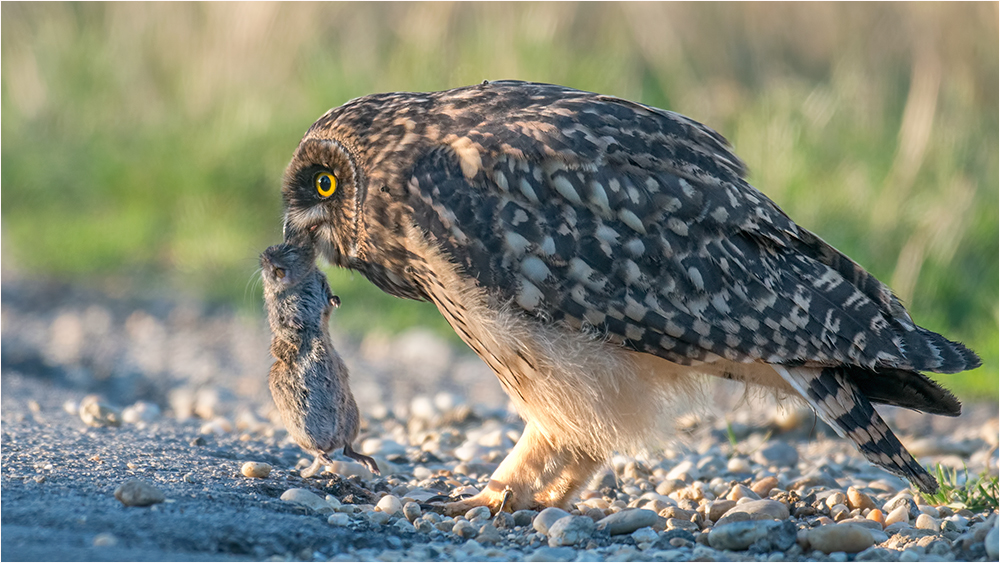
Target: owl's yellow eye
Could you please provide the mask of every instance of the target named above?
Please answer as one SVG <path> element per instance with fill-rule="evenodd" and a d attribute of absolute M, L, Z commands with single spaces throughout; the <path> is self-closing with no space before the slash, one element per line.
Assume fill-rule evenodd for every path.
<path fill-rule="evenodd" d="M 330 196 L 335 192 L 337 185 L 337 179 L 333 174 L 326 172 L 321 172 L 316 175 L 315 182 L 317 192 L 321 197 L 326 198 Z"/>
<path fill-rule="evenodd" d="M 281 268 L 276 268 L 274 271 L 275 276 L 279 279 L 283 279 L 285 276 L 285 270 Z"/>

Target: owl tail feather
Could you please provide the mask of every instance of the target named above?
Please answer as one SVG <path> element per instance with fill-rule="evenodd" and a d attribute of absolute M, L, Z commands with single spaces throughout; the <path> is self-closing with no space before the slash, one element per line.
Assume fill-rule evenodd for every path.
<path fill-rule="evenodd" d="M 847 368 L 790 366 L 773 365 L 774 369 L 797 391 L 807 400 L 821 418 L 841 436 L 851 439 L 870 462 L 907 479 L 924 493 L 932 493 L 938 490 L 938 483 L 908 452 L 875 410 L 869 400 L 852 380 Z"/>

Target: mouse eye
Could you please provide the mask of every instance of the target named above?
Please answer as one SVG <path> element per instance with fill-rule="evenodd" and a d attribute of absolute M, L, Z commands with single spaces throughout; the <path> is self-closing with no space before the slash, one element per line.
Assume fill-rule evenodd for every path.
<path fill-rule="evenodd" d="M 286 273 L 284 269 L 280 268 L 275 268 L 274 273 L 277 279 L 282 279 L 284 278 Z"/>
<path fill-rule="evenodd" d="M 328 172 L 321 172 L 316 175 L 315 180 L 315 184 L 317 192 L 321 197 L 326 198 L 330 196 L 335 192 L 337 185 L 337 181 L 335 176 Z"/>

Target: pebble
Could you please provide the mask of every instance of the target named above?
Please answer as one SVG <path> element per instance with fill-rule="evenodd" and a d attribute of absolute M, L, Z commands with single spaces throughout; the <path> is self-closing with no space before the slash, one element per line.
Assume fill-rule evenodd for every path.
<path fill-rule="evenodd" d="M 745 520 L 765 520 L 769 519 L 782 520 L 789 518 L 789 511 L 787 507 L 779 501 L 764 499 L 762 500 L 754 500 L 740 504 L 728 511 L 715 525 L 719 525 L 731 522 Z"/>
<path fill-rule="evenodd" d="M 118 545 L 118 538 L 114 535 L 110 533 L 100 533 L 95 536 L 93 540 L 93 546 L 98 547 L 112 547 Z"/>
<path fill-rule="evenodd" d="M 544 535 L 548 535 L 550 527 L 556 523 L 560 519 L 569 515 L 569 513 L 557 507 L 548 507 L 537 514 L 532 521 L 532 525 L 535 531 Z M 517 513 L 515 513 L 515 522 L 517 518 Z"/>
<path fill-rule="evenodd" d="M 797 450 L 791 445 L 783 441 L 773 441 L 768 443 L 762 448 L 753 454 L 753 460 L 758 463 L 765 466 L 794 467 L 798 464 L 799 456 Z"/>
<path fill-rule="evenodd" d="M 806 536 L 811 549 L 819 550 L 827 554 L 837 552 L 858 553 L 874 545 L 874 539 L 867 528 L 853 524 L 838 524 L 817 527 L 809 530 Z"/>
<path fill-rule="evenodd" d="M 737 504 L 735 500 L 720 499 L 718 500 L 712 501 L 708 504 L 707 513 L 708 518 L 714 522 L 718 521 L 724 514 L 736 506 Z"/>
<path fill-rule="evenodd" d="M 369 512 L 366 512 L 365 515 L 369 521 L 373 524 L 377 526 L 381 526 L 386 524 L 391 519 L 390 515 L 384 512 L 378 511 L 373 511 Z"/>
<path fill-rule="evenodd" d="M 884 528 L 885 524 L 885 516 L 880 509 L 875 508 L 870 511 L 866 517 L 868 519 L 879 523 L 880 528 Z"/>
<path fill-rule="evenodd" d="M 124 423 L 135 424 L 142 422 L 147 423 L 155 421 L 160 416 L 161 411 L 158 405 L 145 401 L 139 401 L 126 408 L 122 411 L 122 419 Z"/>
<path fill-rule="evenodd" d="M 918 529 L 930 530 L 935 532 L 940 530 L 940 525 L 937 519 L 925 513 L 921 513 L 916 519 L 915 526 Z"/>
<path fill-rule="evenodd" d="M 327 520 L 328 524 L 335 526 L 342 527 L 349 525 L 351 521 L 350 515 L 343 513 L 337 512 L 329 516 Z"/>
<path fill-rule="evenodd" d="M 637 543 L 635 544 L 647 543 L 651 544 L 657 540 L 658 536 L 657 532 L 650 527 L 644 527 L 634 531 L 631 535 L 632 539 Z"/>
<path fill-rule="evenodd" d="M 567 546 L 581 544 L 591 539 L 595 529 L 595 523 L 591 518 L 584 516 L 576 516 L 568 515 L 558 520 L 549 527 L 547 535 L 549 536 L 548 542 L 549 546 L 554 547 Z"/>
<path fill-rule="evenodd" d="M 280 500 L 295 504 L 301 506 L 318 513 L 326 513 L 331 512 L 335 509 L 322 498 L 306 489 L 300 488 L 294 488 L 286 490 L 281 496 Z"/>
<path fill-rule="evenodd" d="M 389 494 L 382 497 L 375 506 L 375 510 L 383 512 L 390 516 L 394 516 L 403 512 L 403 506 L 399 498 L 393 495 Z"/>
<path fill-rule="evenodd" d="M 462 538 L 467 539 L 473 538 L 478 534 L 478 530 L 467 520 L 461 518 L 454 522 L 452 529 L 452 533 Z"/>
<path fill-rule="evenodd" d="M 122 421 L 122 415 L 116 408 L 104 402 L 97 395 L 88 395 L 81 402 L 79 406 L 79 416 L 83 422 L 89 426 L 96 427 L 117 427 L 121 425 Z"/>
<path fill-rule="evenodd" d="M 629 534 L 640 528 L 648 526 L 655 526 L 659 517 L 656 512 L 646 509 L 631 509 L 612 514 L 597 522 L 597 528 L 601 530 L 605 530 L 611 535 Z"/>
<path fill-rule="evenodd" d="M 984 546 L 989 560 L 997 561 L 1000 556 L 1000 528 L 994 526 L 988 532 L 984 540 Z"/>
<path fill-rule="evenodd" d="M 727 463 L 727 470 L 731 473 L 748 473 L 752 472 L 752 468 L 749 462 L 745 458 L 739 457 L 732 457 Z"/>
<path fill-rule="evenodd" d="M 778 481 L 776 477 L 772 476 L 768 476 L 753 483 L 750 488 L 755 494 L 762 498 L 766 498 L 771 490 L 778 486 Z"/>
<path fill-rule="evenodd" d="M 758 521 L 745 521 L 726 524 L 714 527 L 708 534 L 708 543 L 713 549 L 740 551 L 745 550 L 754 545 L 762 552 L 779 551 L 786 551 L 796 543 L 797 532 L 794 524 L 789 521 L 760 520 Z"/>
<path fill-rule="evenodd" d="M 743 498 L 748 498 L 752 500 L 760 500 L 761 497 L 750 488 L 743 485 L 735 485 L 729 493 L 726 498 L 732 501 L 737 501 Z"/>
<path fill-rule="evenodd" d="M 466 514 L 465 518 L 470 521 L 482 520 L 486 520 L 490 518 L 491 514 L 490 508 L 486 506 L 480 506 L 469 510 Z"/>
<path fill-rule="evenodd" d="M 477 542 L 487 544 L 496 544 L 502 541 L 502 537 L 498 529 L 491 524 L 486 524 L 481 527 L 476 539 Z"/>
<path fill-rule="evenodd" d="M 897 507 L 889 512 L 885 517 L 884 525 L 887 527 L 896 523 L 900 523 L 909 524 L 909 515 L 907 506 L 903 505 Z"/>
<path fill-rule="evenodd" d="M 419 504 L 411 501 L 403 505 L 403 514 L 406 519 L 412 523 L 418 518 L 420 517 L 422 512 Z"/>
<path fill-rule="evenodd" d="M 116 499 L 126 506 L 148 506 L 164 502 L 166 497 L 163 492 L 146 482 L 135 479 L 130 479 L 121 485 L 113 492 Z"/>
<path fill-rule="evenodd" d="M 243 464 L 241 468 L 241 472 L 244 476 L 254 478 L 267 478 L 270 474 L 272 470 L 272 466 L 266 463 L 248 461 Z"/>

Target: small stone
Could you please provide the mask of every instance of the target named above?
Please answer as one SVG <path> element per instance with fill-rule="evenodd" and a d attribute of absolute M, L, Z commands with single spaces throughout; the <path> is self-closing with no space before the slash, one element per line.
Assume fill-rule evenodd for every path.
<path fill-rule="evenodd" d="M 742 520 L 746 518 L 750 520 L 765 520 L 769 519 L 782 520 L 789 518 L 789 512 L 787 506 L 778 501 L 767 499 L 744 502 L 729 510 L 720 520 L 716 522 L 716 525 Z M 739 514 L 747 515 L 742 517 Z"/>
<path fill-rule="evenodd" d="M 907 495 L 899 495 L 884 504 L 882 508 L 883 512 L 890 514 L 896 509 L 900 507 L 905 507 L 906 509 L 909 521 L 913 521 L 920 513 L 919 508 L 912 498 Z"/>
<path fill-rule="evenodd" d="M 532 525 L 534 519 L 538 513 L 538 512 L 531 510 L 521 510 L 514 512 L 513 517 L 515 526 L 525 526 Z"/>
<path fill-rule="evenodd" d="M 147 506 L 164 502 L 166 497 L 160 490 L 149 484 L 143 481 L 132 479 L 127 481 L 116 489 L 114 493 L 115 498 L 121 502 L 124 506 Z"/>
<path fill-rule="evenodd" d="M 377 526 L 381 526 L 386 524 L 390 519 L 390 515 L 384 512 L 378 511 L 373 511 L 365 513 L 366 518 L 373 524 Z"/>
<path fill-rule="evenodd" d="M 241 472 L 244 476 L 254 478 L 267 478 L 272 470 L 272 466 L 266 463 L 248 461 L 243 464 L 241 468 Z"/>
<path fill-rule="evenodd" d="M 833 520 L 838 522 L 846 519 L 850 517 L 850 510 L 845 505 L 841 504 L 836 504 L 830 508 L 830 515 Z"/>
<path fill-rule="evenodd" d="M 852 486 L 847 489 L 847 505 L 852 509 L 858 509 L 863 510 L 867 509 L 872 510 L 877 508 L 876 503 L 866 494 Z"/>
<path fill-rule="evenodd" d="M 397 519 L 393 526 L 398 532 L 403 533 L 412 533 L 416 531 L 415 527 L 406 519 L 401 518 Z"/>
<path fill-rule="evenodd" d="M 465 515 L 465 518 L 470 521 L 481 520 L 485 520 L 490 518 L 491 514 L 490 508 L 486 506 L 480 506 L 469 510 Z"/>
<path fill-rule="evenodd" d="M 202 424 L 199 430 L 199 434 L 221 436 L 232 432 L 233 427 L 229 420 L 224 417 L 219 416 Z"/>
<path fill-rule="evenodd" d="M 423 534 L 429 534 L 435 530 L 434 525 L 429 521 L 421 519 L 417 519 L 414 524 L 416 531 Z"/>
<path fill-rule="evenodd" d="M 763 552 L 780 551 L 786 551 L 795 544 L 797 535 L 795 525 L 788 521 L 759 520 L 735 522 L 714 527 L 708 534 L 708 543 L 713 549 L 741 551 L 755 545 L 755 551 Z"/>
<path fill-rule="evenodd" d="M 880 527 L 884 528 L 885 524 L 885 517 L 881 510 L 876 508 L 871 510 L 866 517 L 867 519 L 872 520 L 880 524 Z"/>
<path fill-rule="evenodd" d="M 456 535 L 464 539 L 470 539 L 478 535 L 478 531 L 468 520 L 462 519 L 458 519 L 454 524 L 451 531 Z"/>
<path fill-rule="evenodd" d="M 658 534 L 650 527 L 644 527 L 634 531 L 631 535 L 632 539 L 638 544 L 643 543 L 649 543 L 651 544 L 658 539 Z"/>
<path fill-rule="evenodd" d="M 841 520 L 837 523 L 845 524 L 849 523 L 859 525 L 873 530 L 882 531 L 882 526 L 876 521 L 858 516 Z"/>
<path fill-rule="evenodd" d="M 565 516 L 551 525 L 548 530 L 548 540 L 549 546 L 553 547 L 577 545 L 591 538 L 595 529 L 595 524 L 593 520 L 584 516 Z"/>
<path fill-rule="evenodd" d="M 122 420 L 127 423 L 134 424 L 141 422 L 149 423 L 157 419 L 160 415 L 160 408 L 156 404 L 144 401 L 139 401 L 126 408 L 122 411 Z"/>
<path fill-rule="evenodd" d="M 299 505 L 318 513 L 326 513 L 331 512 L 335 509 L 322 498 L 306 489 L 300 488 L 293 488 L 287 490 L 281 495 L 280 500 Z"/>
<path fill-rule="evenodd" d="M 660 516 L 669 520 L 673 518 L 690 521 L 697 515 L 697 512 L 690 510 L 686 510 L 682 508 L 670 506 L 658 512 Z"/>
<path fill-rule="evenodd" d="M 666 530 L 682 530 L 692 532 L 698 532 L 701 528 L 699 524 L 691 521 L 671 518 L 666 520 Z"/>
<path fill-rule="evenodd" d="M 98 547 L 112 547 L 118 544 L 118 540 L 117 537 L 110 533 L 99 533 L 94 537 L 93 542 L 93 546 Z"/>
<path fill-rule="evenodd" d="M 809 530 L 807 536 L 810 547 L 828 554 L 836 552 L 858 553 L 874 545 L 874 539 L 867 528 L 853 524 L 838 524 L 817 527 Z"/>
<path fill-rule="evenodd" d="M 828 508 L 832 509 L 836 505 L 846 505 L 847 501 L 847 496 L 843 493 L 839 491 L 834 491 L 828 496 L 827 496 L 824 502 Z"/>
<path fill-rule="evenodd" d="M 81 402 L 79 408 L 79 415 L 82 421 L 86 424 L 93 427 L 104 427 L 109 426 L 116 427 L 120 426 L 122 422 L 121 413 L 114 407 L 101 401 L 100 397 L 93 395 L 87 395 Z"/>
<path fill-rule="evenodd" d="M 556 507 L 548 507 L 543 510 L 534 517 L 532 524 L 535 531 L 544 535 L 549 535 L 549 528 L 553 525 L 560 519 L 570 515 L 566 511 Z M 516 521 L 517 514 L 514 516 Z"/>
<path fill-rule="evenodd" d="M 729 493 L 726 498 L 731 501 L 737 501 L 743 498 L 748 498 L 752 500 L 759 500 L 760 496 L 755 493 L 752 489 L 743 485 L 735 485 Z"/>
<path fill-rule="evenodd" d="M 752 472 L 752 468 L 749 462 L 745 458 L 739 457 L 732 457 L 727 463 L 727 470 L 732 473 L 748 473 Z"/>
<path fill-rule="evenodd" d="M 984 540 L 984 544 L 988 559 L 996 562 L 1000 556 L 1000 530 L 997 526 L 993 526 L 987 534 Z"/>
<path fill-rule="evenodd" d="M 716 522 L 727 512 L 736 506 L 736 501 L 734 500 L 719 499 L 719 500 L 712 501 L 708 504 L 707 513 L 708 518 L 714 522 Z"/>
<path fill-rule="evenodd" d="M 936 532 L 940 530 L 940 523 L 934 518 L 926 513 L 922 513 L 916 518 L 915 527 L 918 529 L 930 530 Z"/>
<path fill-rule="evenodd" d="M 688 460 L 684 460 L 672 468 L 667 474 L 664 479 L 669 481 L 675 479 L 690 483 L 700 477 L 700 472 L 696 469 L 695 462 Z"/>
<path fill-rule="evenodd" d="M 421 516 L 421 509 L 419 504 L 415 502 L 407 502 L 403 507 L 403 514 L 406 519 L 412 523 L 415 520 Z"/>
<path fill-rule="evenodd" d="M 485 524 L 480 529 L 479 533 L 476 537 L 476 542 L 487 544 L 495 544 L 502 541 L 502 537 L 496 527 L 491 524 Z"/>
<path fill-rule="evenodd" d="M 908 524 L 909 520 L 908 507 L 904 505 L 897 507 L 889 512 L 885 519 L 884 525 L 887 527 L 896 523 L 900 523 Z"/>
<path fill-rule="evenodd" d="M 872 535 L 873 541 L 876 544 L 880 544 L 884 542 L 888 541 L 889 537 L 883 531 L 874 529 L 869 529 L 870 534 Z"/>
<path fill-rule="evenodd" d="M 403 506 L 399 498 L 391 494 L 387 494 L 380 499 L 376 505 L 375 510 L 380 511 L 392 516 L 402 513 Z"/>
<path fill-rule="evenodd" d="M 629 534 L 640 528 L 648 526 L 656 526 L 659 516 L 655 512 L 645 509 L 631 509 L 612 514 L 597 522 L 597 529 L 605 530 L 611 535 Z"/>
<path fill-rule="evenodd" d="M 753 460 L 761 465 L 783 467 L 796 467 L 799 457 L 795 448 L 787 443 L 779 441 L 773 441 L 753 454 Z"/>
<path fill-rule="evenodd" d="M 777 487 L 779 481 L 773 476 L 768 476 L 757 481 L 751 485 L 750 489 L 761 498 L 766 498 L 771 490 Z"/>
<path fill-rule="evenodd" d="M 327 520 L 328 524 L 335 526 L 342 527 L 346 526 L 350 524 L 351 520 L 350 516 L 347 514 L 338 512 L 330 515 Z"/>
<path fill-rule="evenodd" d="M 940 518 L 941 516 L 939 510 L 935 507 L 928 505 L 918 505 L 918 509 L 923 513 L 933 518 Z"/>

